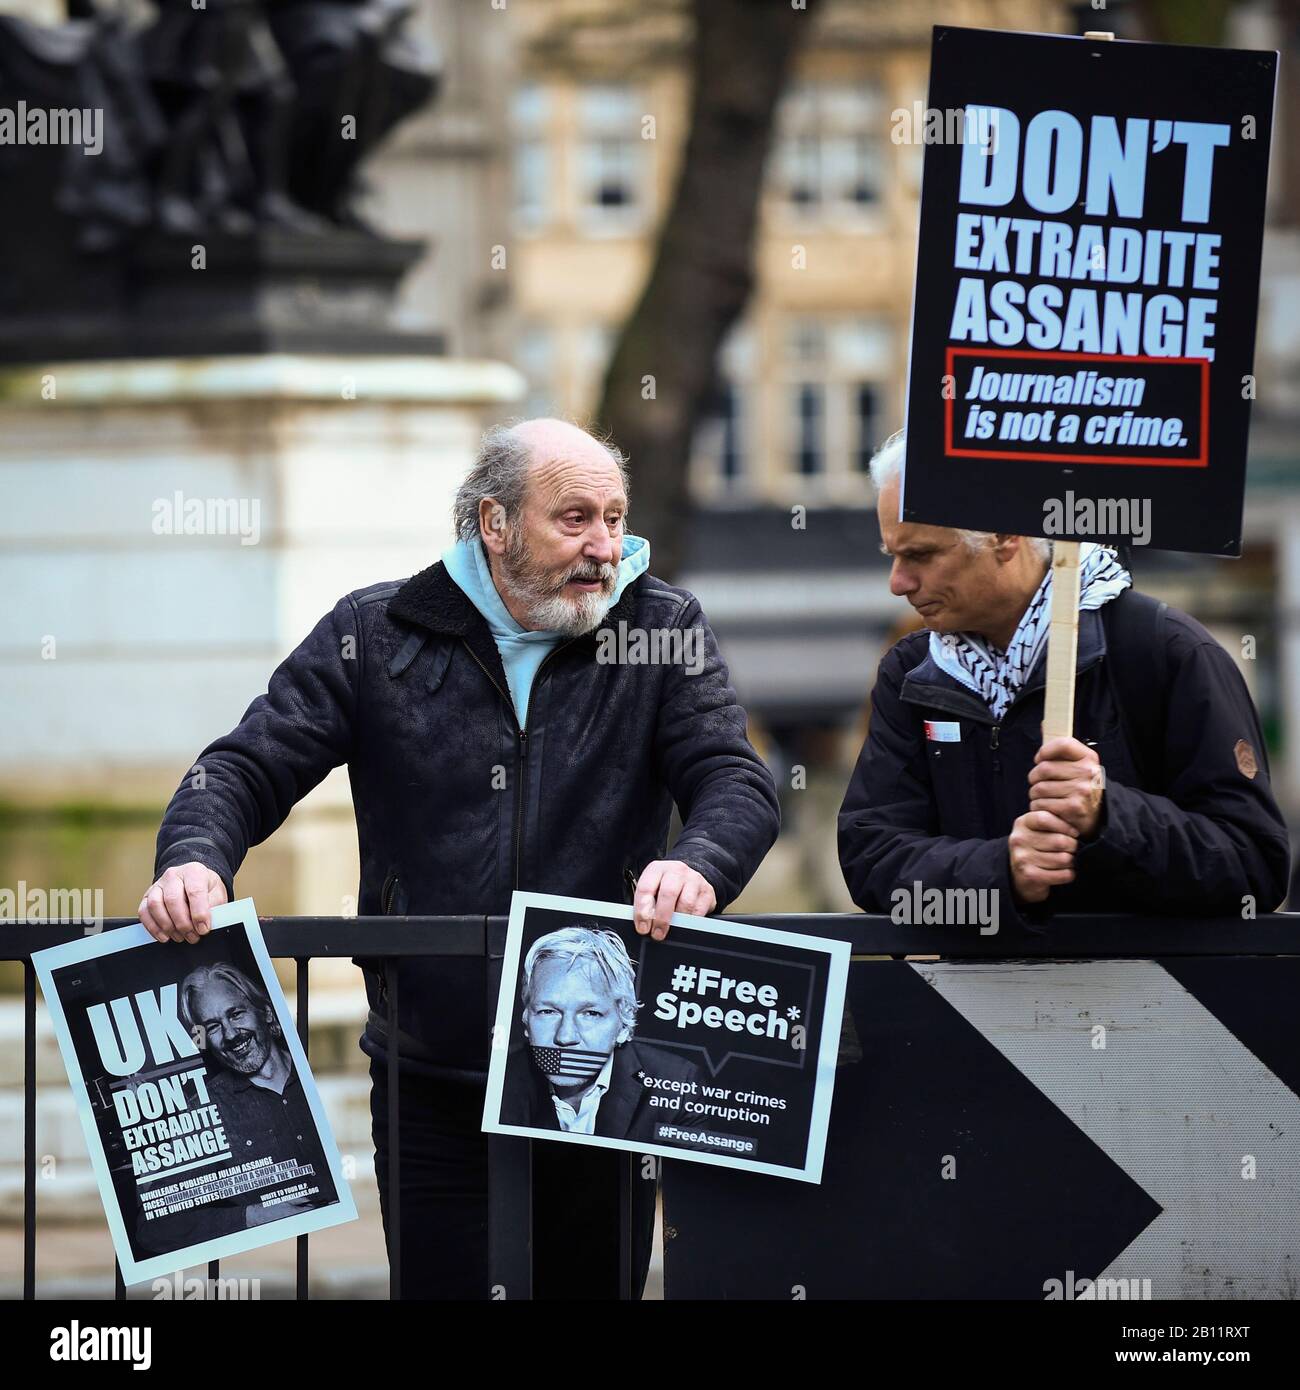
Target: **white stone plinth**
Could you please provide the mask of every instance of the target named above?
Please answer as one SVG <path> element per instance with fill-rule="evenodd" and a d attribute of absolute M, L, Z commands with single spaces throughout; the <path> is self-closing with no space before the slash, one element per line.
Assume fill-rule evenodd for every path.
<path fill-rule="evenodd" d="M 343 593 L 366 584 L 404 577 L 433 562 L 451 538 L 451 501 L 485 425 L 503 417 L 523 392 L 523 380 L 506 364 L 420 357 L 273 356 L 78 363 L 0 370 L 0 666 L 5 676 L 5 737 L 0 743 L 0 798 L 40 807 L 76 800 L 161 805 L 205 743 L 234 725 L 276 665 Z M 337 859 L 338 827 L 352 837 L 346 776 L 336 773 L 295 813 L 302 853 L 280 835 L 271 844 L 295 911 L 343 912 L 341 898 L 356 891 L 355 857 L 324 877 L 315 868 Z M 40 883 L 40 867 L 25 854 L 2 871 Z"/>

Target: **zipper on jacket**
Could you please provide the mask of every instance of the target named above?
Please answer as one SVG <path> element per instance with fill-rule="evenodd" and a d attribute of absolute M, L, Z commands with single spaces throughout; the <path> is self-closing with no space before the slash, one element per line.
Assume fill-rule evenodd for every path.
<path fill-rule="evenodd" d="M 518 753 L 516 773 L 516 796 L 514 830 L 514 889 L 519 887 L 522 826 L 524 765 L 526 761 L 528 733 L 527 726 L 520 726 L 515 715 Z M 465 648 L 480 667 L 514 715 L 513 702 L 469 645 L 464 641 Z M 544 669 L 557 654 L 578 639 L 572 638 L 552 649 L 543 659 L 534 675 L 532 684 L 534 688 Z"/>
<path fill-rule="evenodd" d="M 527 728 L 519 728 L 518 733 L 518 762 L 516 780 L 516 810 L 514 832 L 514 867 L 513 886 L 517 889 L 519 885 L 520 873 L 520 858 L 522 834 L 523 784 L 524 766 L 527 754 Z"/>

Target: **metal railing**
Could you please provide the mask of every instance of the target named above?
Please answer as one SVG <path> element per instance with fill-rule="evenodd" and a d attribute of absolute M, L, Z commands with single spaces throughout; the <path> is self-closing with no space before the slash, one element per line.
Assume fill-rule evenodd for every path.
<path fill-rule="evenodd" d="M 1300 954 L 1300 914 L 1268 914 L 1252 920 L 1225 918 L 1197 920 L 1110 916 L 1061 917 L 1043 934 L 1008 930 L 982 937 L 976 927 L 912 926 L 865 914 L 783 914 L 720 918 L 849 941 L 855 958 L 900 957 L 919 952 L 949 960 L 1089 959 Z M 390 1298 L 401 1298 L 400 1104 L 397 961 L 410 957 L 484 958 L 487 962 L 486 1019 L 494 1018 L 507 923 L 504 917 L 456 916 L 448 917 L 267 917 L 259 920 L 269 954 L 296 966 L 296 1026 L 306 1054 L 310 1019 L 309 960 L 361 957 L 384 970 L 387 998 L 387 1086 Z M 532 1293 L 531 1140 L 493 1135 L 488 1137 L 488 1280 L 528 1296 Z M 11 924 L 0 930 L 0 959 L 24 964 L 24 1119 L 23 1298 L 34 1299 L 36 1284 L 36 980 L 31 953 L 84 936 L 88 928 L 79 921 Z M 620 1293 L 630 1298 L 635 1280 L 631 1242 L 632 1156 L 620 1168 Z M 297 1236 L 295 1297 L 308 1298 L 310 1237 Z M 115 1260 L 115 1299 L 125 1299 L 125 1285 Z M 134 918 L 105 919 L 104 931 L 131 924 Z M 208 1264 L 209 1279 L 219 1279 L 219 1260 Z"/>

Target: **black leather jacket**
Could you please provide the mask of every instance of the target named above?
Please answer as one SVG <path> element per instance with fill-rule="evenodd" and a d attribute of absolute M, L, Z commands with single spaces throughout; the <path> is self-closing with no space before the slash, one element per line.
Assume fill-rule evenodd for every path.
<path fill-rule="evenodd" d="M 646 863 L 665 856 L 673 801 L 684 823 L 671 853 L 710 881 L 721 912 L 750 879 L 778 833 L 779 813 L 773 777 L 747 739 L 746 720 L 697 599 L 646 574 L 629 584 L 603 626 L 651 629 L 702 628 L 704 662 L 697 666 L 601 663 L 595 633 L 560 643 L 543 662 L 532 685 L 526 729 L 519 729 L 495 641 L 477 610 L 439 562 L 404 583 L 379 584 L 343 597 L 278 669 L 233 731 L 209 745 L 197 759 L 204 779 L 186 776 L 167 809 L 158 837 L 155 873 L 194 860 L 221 875 L 233 897 L 233 878 L 249 848 L 267 838 L 332 767 L 348 764 L 360 846 L 359 915 L 506 915 L 514 888 L 625 902 Z M 399 1027 L 415 1042 L 415 1069 L 452 1074 L 485 1070 L 490 1032 L 482 961 L 408 958 L 399 967 Z M 372 1056 L 384 1055 L 379 975 L 366 971 L 372 1015 L 362 1047 Z M 358 927 L 357 956 L 366 956 L 363 930 Z"/>
<path fill-rule="evenodd" d="M 893 892 L 919 881 L 926 887 L 996 889 L 1004 924 L 1041 928 L 1057 911 L 1241 916 L 1244 898 L 1252 896 L 1257 914 L 1274 910 L 1287 894 L 1290 849 L 1287 825 L 1272 794 L 1261 726 L 1245 684 L 1228 653 L 1193 618 L 1170 607 L 1163 629 L 1163 653 L 1141 653 L 1142 669 L 1116 676 L 1117 623 L 1143 599 L 1128 591 L 1103 608 L 1080 613 L 1074 737 L 1096 746 L 1106 777 L 1097 834 L 1076 851 L 1075 882 L 1051 890 L 1047 904 L 1018 909 L 1012 893 L 1006 836 L 1029 805 L 1028 777 L 1040 739 L 1046 659 L 1042 659 L 1000 722 L 983 701 L 939 668 L 929 654 L 929 632 L 910 634 L 882 659 L 873 695 L 869 732 L 839 814 L 839 859 L 854 901 L 866 911 L 890 912 Z M 1158 704 L 1158 716 L 1124 705 L 1124 689 Z M 954 737 L 936 740 L 926 723 L 947 722 Z M 1150 728 L 1150 747 L 1131 747 L 1134 731 Z"/>

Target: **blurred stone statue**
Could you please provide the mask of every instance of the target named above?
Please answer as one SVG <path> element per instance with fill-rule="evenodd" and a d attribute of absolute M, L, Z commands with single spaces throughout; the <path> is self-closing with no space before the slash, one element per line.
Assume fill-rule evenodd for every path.
<path fill-rule="evenodd" d="M 190 0 L 157 0 L 160 16 L 141 36 L 146 75 L 168 119 L 168 148 L 156 175 L 157 214 L 163 226 L 189 233 L 215 215 L 232 231 L 256 222 L 307 231 L 323 231 L 321 217 L 337 225 L 362 226 L 354 208 L 356 166 L 397 121 L 430 99 L 435 85 L 434 68 L 401 34 L 411 6 L 404 0 L 210 0 L 197 11 Z"/>
<path fill-rule="evenodd" d="M 408 0 L 270 0 L 270 25 L 298 90 L 291 114 L 289 191 L 298 203 L 340 225 L 365 228 L 355 211 L 360 186 L 356 167 L 396 124 L 432 98 L 438 79 L 437 69 L 405 35 L 404 26 L 412 7 Z"/>
<path fill-rule="evenodd" d="M 0 164 L 7 189 L 25 191 L 26 214 L 40 224 L 56 211 L 76 220 L 73 238 L 80 251 L 111 250 L 126 233 L 138 231 L 153 219 L 149 167 L 168 136 L 162 115 L 141 75 L 137 45 L 119 16 L 109 13 L 78 19 L 53 30 L 16 16 L 0 14 L 0 88 L 10 109 L 97 111 L 102 113 L 102 147 L 96 155 L 87 155 L 88 142 L 67 143 L 56 149 L 26 140 L 0 147 Z"/>
<path fill-rule="evenodd" d="M 185 311 L 225 323 L 232 351 L 269 343 L 253 288 L 290 291 L 270 299 L 313 304 L 317 325 L 361 289 L 382 306 L 425 245 L 388 239 L 361 220 L 359 166 L 398 122 L 431 99 L 438 85 L 438 60 L 404 36 L 411 0 L 152 0 L 154 13 L 141 24 L 108 7 L 121 0 L 69 0 L 70 20 L 55 28 L 0 14 L 0 92 L 14 138 L 0 139 L 0 170 L 11 205 L 23 208 L 22 222 L 0 223 L 0 300 L 0 360 L 22 353 L 31 318 L 52 319 L 68 304 L 82 321 L 57 325 L 65 337 L 87 349 L 85 320 L 167 309 L 166 277 L 188 267 L 178 257 L 197 243 L 249 247 L 223 253 L 223 288 L 184 283 Z M 123 329 L 119 351 L 141 346 L 141 334 Z M 245 332 L 230 332 L 234 312 L 246 314 Z M 330 272 L 322 294 L 317 283 L 322 268 Z M 284 337 L 284 312 L 274 330 Z"/>
<path fill-rule="evenodd" d="M 205 0 L 204 8 L 194 9 L 191 0 L 158 0 L 159 18 L 140 35 L 144 74 L 165 116 L 169 138 L 154 173 L 155 214 L 162 229 L 192 236 L 216 223 L 229 232 L 248 231 L 256 222 L 305 231 L 321 231 L 318 221 L 293 206 L 286 193 L 287 133 L 295 89 L 260 0 Z"/>

